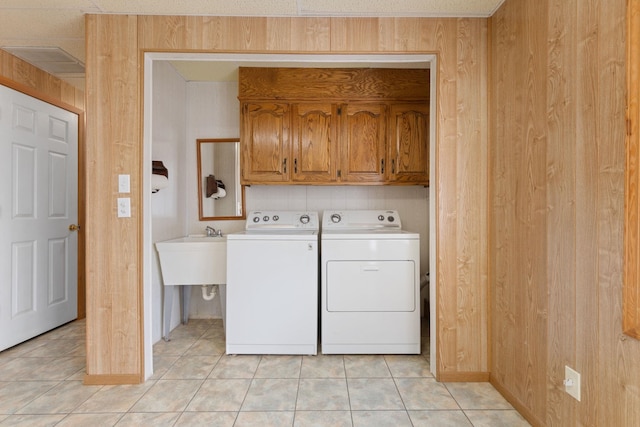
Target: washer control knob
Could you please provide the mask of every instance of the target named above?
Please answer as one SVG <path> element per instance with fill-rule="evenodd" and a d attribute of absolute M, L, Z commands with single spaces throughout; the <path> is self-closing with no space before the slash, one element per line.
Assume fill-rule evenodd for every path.
<path fill-rule="evenodd" d="M 339 214 L 335 213 L 333 214 L 332 214 L 330 218 L 333 223 L 339 223 L 341 220 L 341 216 Z"/>
<path fill-rule="evenodd" d="M 263 221 L 267 222 L 269 221 L 269 217 L 268 216 L 264 216 L 263 219 Z"/>
<path fill-rule="evenodd" d="M 395 220 L 395 218 L 394 217 L 390 215 L 387 219 L 389 222 L 394 222 Z"/>
<path fill-rule="evenodd" d="M 256 223 L 260 221 L 260 218 L 258 216 L 254 216 L 256 217 L 253 217 L 253 222 Z"/>
<path fill-rule="evenodd" d="M 273 221 L 277 221 L 279 220 L 279 216 L 278 215 L 274 215 L 273 217 Z"/>
<path fill-rule="evenodd" d="M 310 218 L 308 214 L 304 214 L 300 216 L 300 222 L 303 224 L 308 224 L 310 222 Z"/>
<path fill-rule="evenodd" d="M 378 220 L 380 221 L 384 221 L 384 216 L 382 215 L 378 215 Z"/>

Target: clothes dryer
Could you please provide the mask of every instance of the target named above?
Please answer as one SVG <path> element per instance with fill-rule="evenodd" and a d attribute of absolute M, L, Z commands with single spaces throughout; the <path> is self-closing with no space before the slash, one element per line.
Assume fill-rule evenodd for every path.
<path fill-rule="evenodd" d="M 402 230 L 399 214 L 394 210 L 332 210 L 324 212 L 321 233 L 321 350 L 323 354 L 419 354 L 421 350 L 420 335 L 419 234 Z"/>

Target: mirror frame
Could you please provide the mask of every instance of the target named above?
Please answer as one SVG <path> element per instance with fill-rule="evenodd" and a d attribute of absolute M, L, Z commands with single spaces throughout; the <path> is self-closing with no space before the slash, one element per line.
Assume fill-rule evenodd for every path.
<path fill-rule="evenodd" d="M 196 150 L 197 152 L 197 156 L 198 204 L 199 221 L 222 220 L 242 220 L 246 219 L 245 190 L 245 185 L 241 184 L 240 179 L 239 163 L 236 172 L 236 183 L 240 186 L 242 211 L 241 215 L 227 216 L 212 216 L 208 217 L 203 214 L 203 193 L 201 159 L 201 146 L 205 143 L 237 143 L 239 147 L 240 138 L 202 138 L 196 140 L 197 144 Z"/>

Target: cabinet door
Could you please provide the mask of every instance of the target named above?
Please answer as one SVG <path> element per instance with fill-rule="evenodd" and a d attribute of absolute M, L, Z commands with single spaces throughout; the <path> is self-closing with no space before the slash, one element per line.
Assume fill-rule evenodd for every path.
<path fill-rule="evenodd" d="M 242 125 L 241 134 L 242 162 L 241 167 L 243 184 L 260 183 L 280 183 L 289 181 L 291 168 L 289 156 L 290 150 L 289 130 L 290 124 L 289 106 L 285 103 L 259 102 L 251 102 L 242 104 Z"/>
<path fill-rule="evenodd" d="M 428 186 L 429 176 L 429 105 L 425 104 L 392 104 L 390 110 L 388 172 L 389 182 L 400 182 L 423 183 Z"/>
<path fill-rule="evenodd" d="M 316 103 L 310 104 L 301 103 L 292 105 L 292 133 L 293 149 L 292 180 L 303 182 L 334 182 L 336 178 L 335 160 L 337 155 L 336 147 L 337 107 L 330 103 Z"/>
<path fill-rule="evenodd" d="M 340 169 L 338 173 L 338 179 L 344 182 L 352 182 L 383 183 L 385 178 L 385 146 L 387 114 L 385 104 L 350 104 L 341 106 L 341 133 L 340 137 L 341 157 Z"/>

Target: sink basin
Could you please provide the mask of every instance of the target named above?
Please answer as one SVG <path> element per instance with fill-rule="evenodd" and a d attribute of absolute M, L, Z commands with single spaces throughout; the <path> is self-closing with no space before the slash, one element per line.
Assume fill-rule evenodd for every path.
<path fill-rule="evenodd" d="M 174 285 L 179 287 L 182 297 L 182 322 L 187 324 L 190 304 L 191 285 L 219 285 L 221 310 L 224 324 L 226 315 L 226 277 L 227 241 L 226 237 L 218 236 L 192 235 L 154 243 L 159 255 L 163 280 L 165 287 L 163 307 L 163 333 L 165 341 L 169 340 L 174 291 Z"/>
<path fill-rule="evenodd" d="M 209 237 L 202 235 L 192 235 L 159 242 L 155 244 L 157 250 L 159 254 L 161 268 L 163 279 L 165 285 L 191 285 L 222 284 L 226 283 L 226 236 Z"/>

